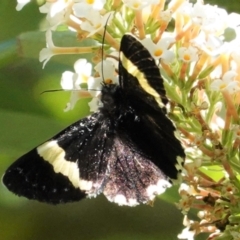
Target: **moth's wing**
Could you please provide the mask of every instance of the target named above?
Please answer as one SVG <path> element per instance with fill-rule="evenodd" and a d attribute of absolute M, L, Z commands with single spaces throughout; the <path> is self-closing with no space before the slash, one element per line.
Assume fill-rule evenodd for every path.
<path fill-rule="evenodd" d="M 124 130 L 128 135 L 127 139 L 136 144 L 136 149 L 139 149 L 144 154 L 170 178 L 176 179 L 178 174 L 176 167 L 178 157 L 184 158 L 185 156 L 183 149 L 175 134 L 176 128 L 166 114 L 166 108 L 167 100 L 162 78 L 158 67 L 147 49 L 138 41 L 130 35 L 125 35 L 122 39 L 120 51 L 119 75 L 120 81 L 120 86 L 123 90 L 124 95 L 132 109 L 135 117 L 130 124 L 122 120 L 121 127 L 122 131 Z"/>
<path fill-rule="evenodd" d="M 177 159 L 186 157 L 184 151 L 179 141 L 175 135 L 175 127 L 165 114 L 158 114 L 154 117 L 148 115 L 138 116 L 129 114 L 127 117 L 128 121 L 123 121 L 119 124 L 116 136 L 113 141 L 112 151 L 108 159 L 109 164 L 108 166 L 109 170 L 108 177 L 104 186 L 104 193 L 108 200 L 116 203 L 120 205 L 134 206 L 140 203 L 145 203 L 150 202 L 158 195 L 164 192 L 170 185 L 171 179 L 177 179 L 179 170 L 177 168 Z"/>
<path fill-rule="evenodd" d="M 140 203 L 146 203 L 150 202 L 158 195 L 164 192 L 167 188 L 171 186 L 166 175 L 155 165 L 145 156 L 139 153 L 135 147 L 130 145 L 128 141 L 123 138 L 115 137 L 113 146 L 111 154 L 109 157 L 109 175 L 104 188 L 103 193 L 107 197 L 109 201 L 114 202 L 120 205 L 134 206 Z"/>
<path fill-rule="evenodd" d="M 3 177 L 3 182 L 8 189 L 18 195 L 27 197 L 27 198 L 55 204 L 80 200 L 86 196 L 95 196 L 102 191 L 101 187 L 107 170 L 106 156 L 111 148 L 112 144 L 111 138 L 107 138 L 106 133 L 108 127 L 102 118 L 101 113 L 96 113 L 81 120 L 70 126 L 45 143 L 34 149 L 20 158 L 9 167 Z"/>
<path fill-rule="evenodd" d="M 54 172 L 52 165 L 45 161 L 40 157 L 35 149 L 34 149 L 20 158 L 10 166 L 4 175 L 2 180 L 4 185 L 11 191 L 19 196 L 23 196 L 27 198 L 50 203 L 55 204 L 73 201 L 77 201 L 85 197 L 86 195 L 84 192 L 74 187 L 67 177 L 59 173 Z"/>
<path fill-rule="evenodd" d="M 177 167 L 183 160 L 185 158 L 185 154 L 182 146 L 176 135 L 176 128 L 168 117 L 164 114 L 157 112 L 154 116 L 153 114 L 149 115 L 147 114 L 139 116 L 135 121 L 129 122 L 125 124 L 124 121 L 121 125 L 121 129 L 125 129 L 125 133 L 128 134 L 126 138 L 140 153 L 146 156 L 167 176 L 172 179 L 177 179 L 178 177 L 179 170 Z"/>
<path fill-rule="evenodd" d="M 163 84 L 163 80 L 161 76 L 160 71 L 154 60 L 147 49 L 138 41 L 132 36 L 127 34 L 122 37 L 120 51 L 119 73 L 119 77 L 120 87 L 124 89 L 124 93 L 130 97 L 132 97 L 131 102 L 136 102 L 136 107 L 140 106 L 139 99 L 144 102 L 150 107 L 156 109 L 164 106 L 168 102 L 166 97 L 166 93 Z"/>

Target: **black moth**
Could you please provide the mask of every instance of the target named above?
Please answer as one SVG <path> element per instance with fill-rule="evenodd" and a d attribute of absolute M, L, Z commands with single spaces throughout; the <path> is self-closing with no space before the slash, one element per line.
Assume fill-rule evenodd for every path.
<path fill-rule="evenodd" d="M 114 202 L 120 205 L 134 206 L 140 203 L 147 203 L 153 200 L 155 196 L 164 192 L 167 187 L 171 186 L 170 179 L 176 179 L 178 174 L 176 167 L 178 157 L 184 158 L 185 154 L 179 141 L 174 134 L 175 128 L 172 122 L 166 115 L 166 107 L 167 101 L 163 84 L 159 69 L 147 49 L 136 39 L 130 35 L 124 35 L 121 41 L 119 68 L 119 85 L 111 84 L 103 84 L 101 99 L 103 106 L 95 113 L 73 124 L 46 142 L 21 157 L 8 168 L 3 178 L 3 182 L 8 189 L 18 195 L 44 202 L 55 204 L 77 201 L 85 197 L 95 197 L 102 192 L 110 202 Z"/>

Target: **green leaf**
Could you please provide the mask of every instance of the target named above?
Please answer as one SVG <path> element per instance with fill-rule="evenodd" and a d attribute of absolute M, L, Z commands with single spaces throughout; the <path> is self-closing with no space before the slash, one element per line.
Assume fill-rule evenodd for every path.
<path fill-rule="evenodd" d="M 1 51 L 0 58 L 0 69 L 10 64 L 18 59 L 17 46 L 17 41 L 13 39 L 8 41 L 0 43 L 0 53 Z"/>

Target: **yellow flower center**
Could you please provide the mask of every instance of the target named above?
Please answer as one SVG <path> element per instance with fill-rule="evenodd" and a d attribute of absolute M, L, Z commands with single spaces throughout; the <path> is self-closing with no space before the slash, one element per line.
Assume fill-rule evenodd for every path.
<path fill-rule="evenodd" d="M 185 54 L 183 58 L 185 61 L 189 61 L 191 58 L 189 54 Z"/>
<path fill-rule="evenodd" d="M 138 8 L 140 5 L 140 3 L 138 2 L 134 2 L 133 5 L 134 8 Z"/>
<path fill-rule="evenodd" d="M 86 0 L 87 4 L 93 4 L 95 1 L 96 0 Z"/>
<path fill-rule="evenodd" d="M 160 57 L 162 55 L 163 51 L 160 49 L 156 49 L 158 50 L 155 50 L 154 54 L 156 57 Z"/>
<path fill-rule="evenodd" d="M 94 28 L 97 29 L 101 27 L 101 23 L 100 23 L 96 25 L 95 24 Z"/>
<path fill-rule="evenodd" d="M 226 88 L 227 85 L 224 83 L 222 83 L 219 88 L 221 89 L 219 90 L 224 90 L 222 89 Z"/>
<path fill-rule="evenodd" d="M 83 83 L 87 83 L 88 79 L 88 76 L 87 76 L 83 74 L 81 75 L 82 81 Z"/>

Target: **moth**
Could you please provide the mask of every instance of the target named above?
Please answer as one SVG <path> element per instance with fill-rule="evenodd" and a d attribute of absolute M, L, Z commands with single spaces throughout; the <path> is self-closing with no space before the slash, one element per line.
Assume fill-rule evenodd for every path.
<path fill-rule="evenodd" d="M 175 135 L 175 127 L 167 115 L 166 106 L 168 102 L 161 75 L 158 67 L 147 49 L 134 36 L 126 34 L 122 38 L 120 46 L 119 67 L 119 85 L 102 83 L 101 98 L 102 105 L 97 112 L 74 123 L 44 143 L 22 156 L 9 167 L 3 177 L 3 183 L 8 189 L 17 195 L 47 203 L 56 204 L 78 201 L 86 197 L 91 198 L 103 193 L 108 200 L 119 205 L 135 206 L 141 203 L 151 202 L 156 196 L 164 192 L 166 188 L 171 187 L 171 179 L 176 179 L 178 174 L 176 167 L 178 157 L 184 158 L 185 154 L 180 142 Z"/>

